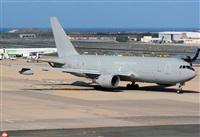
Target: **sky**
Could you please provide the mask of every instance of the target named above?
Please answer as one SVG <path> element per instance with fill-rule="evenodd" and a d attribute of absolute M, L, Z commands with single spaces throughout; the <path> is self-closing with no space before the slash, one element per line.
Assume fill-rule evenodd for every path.
<path fill-rule="evenodd" d="M 56 16 L 64 28 L 200 28 L 200 1 L 198 0 L 1 0 L 1 11 L 0 9 L 1 28 L 50 28 L 50 24 L 49 19 L 52 16 Z"/>

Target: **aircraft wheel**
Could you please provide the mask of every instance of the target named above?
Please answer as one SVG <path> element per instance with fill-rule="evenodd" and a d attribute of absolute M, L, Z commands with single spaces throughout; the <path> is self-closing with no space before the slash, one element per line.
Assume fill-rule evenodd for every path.
<path fill-rule="evenodd" d="M 127 84 L 126 87 L 128 90 L 132 89 L 131 85 L 129 84 Z"/>
<path fill-rule="evenodd" d="M 183 92 L 183 91 L 179 89 L 178 91 L 177 89 L 177 94 L 182 94 Z"/>
<path fill-rule="evenodd" d="M 139 85 L 137 84 L 131 84 L 131 89 L 135 90 L 139 89 Z"/>
<path fill-rule="evenodd" d="M 139 89 L 139 85 L 137 84 L 134 85 L 134 86 L 137 91 Z"/>
<path fill-rule="evenodd" d="M 139 85 L 137 84 L 127 84 L 126 88 L 130 90 L 135 90 L 139 89 Z"/>
<path fill-rule="evenodd" d="M 183 93 L 182 89 L 182 85 L 184 85 L 179 83 L 176 85 L 178 86 L 177 90 L 177 94 L 182 94 Z"/>

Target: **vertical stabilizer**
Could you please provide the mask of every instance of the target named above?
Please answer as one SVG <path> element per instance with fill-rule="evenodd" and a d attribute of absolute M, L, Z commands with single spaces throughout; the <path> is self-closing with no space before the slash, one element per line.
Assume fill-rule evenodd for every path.
<path fill-rule="evenodd" d="M 55 41 L 58 53 L 59 58 L 60 57 L 64 57 L 72 55 L 77 55 L 78 53 L 75 49 L 65 32 L 59 22 L 56 17 L 51 17 L 50 19 L 52 28 Z"/>

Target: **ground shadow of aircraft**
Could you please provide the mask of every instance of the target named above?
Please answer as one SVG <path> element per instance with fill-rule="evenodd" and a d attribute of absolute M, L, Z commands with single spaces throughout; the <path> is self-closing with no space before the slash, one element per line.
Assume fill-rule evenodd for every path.
<path fill-rule="evenodd" d="M 67 90 L 65 91 L 73 90 L 82 91 L 80 90 L 85 91 L 94 91 L 93 86 L 94 86 L 93 83 L 88 83 L 81 81 L 76 81 L 72 83 L 53 84 L 38 84 L 35 86 L 40 85 L 42 85 L 45 87 L 43 88 L 24 89 L 27 90 L 41 90 L 39 91 L 46 90 Z M 141 91 L 158 92 L 169 92 L 173 93 L 176 91 L 173 89 L 164 87 L 162 86 L 155 85 L 151 86 L 145 86 L 141 87 L 136 91 Z M 110 90 L 112 89 L 104 89 L 103 91 L 101 90 L 103 92 L 117 92 L 132 91 L 125 88 L 126 87 L 119 86 L 118 88 L 114 89 Z M 198 91 L 184 90 L 185 93 L 195 93 L 199 94 L 199 92 Z M 50 86 L 52 87 L 47 87 L 47 89 L 45 86 Z M 61 85 L 65 86 L 66 87 L 61 87 Z M 78 89 L 75 87 L 79 87 Z M 85 88 L 80 88 L 81 87 L 83 87 Z M 73 86 L 71 87 L 68 86 Z"/>
<path fill-rule="evenodd" d="M 148 86 L 140 87 L 139 90 L 153 92 L 172 92 L 172 93 L 176 92 L 173 88 L 169 88 L 161 86 L 155 85 L 153 86 Z M 199 92 L 197 91 L 188 90 L 184 90 L 184 93 L 198 93 L 199 95 Z"/>
<path fill-rule="evenodd" d="M 40 91 L 51 90 L 67 90 L 65 91 L 73 90 L 82 91 L 80 90 L 85 91 L 94 91 L 94 85 L 91 84 L 93 83 L 88 83 L 81 81 L 76 81 L 72 83 L 63 83 L 59 84 L 61 83 L 54 84 L 50 83 L 52 84 L 35 84 L 33 87 L 33 88 L 27 88 L 23 90 L 36 90 Z M 103 91 L 101 90 L 98 91 L 107 92 L 123 92 L 123 90 L 119 90 L 118 88 L 114 89 L 104 89 Z M 34 88 L 37 87 L 37 85 L 40 86 L 44 86 L 44 88 L 38 87 L 40 88 Z M 62 85 L 64 86 L 66 87 L 62 87 Z M 79 88 L 82 87 L 84 88 Z M 46 86 L 48 87 L 45 87 Z M 49 87 L 50 86 L 52 87 Z"/>

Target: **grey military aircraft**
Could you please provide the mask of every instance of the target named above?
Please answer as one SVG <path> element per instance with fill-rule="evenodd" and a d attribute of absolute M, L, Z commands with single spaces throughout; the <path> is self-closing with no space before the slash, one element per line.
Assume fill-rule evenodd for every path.
<path fill-rule="evenodd" d="M 75 49 L 56 17 L 51 17 L 50 19 L 54 36 L 55 41 L 58 53 L 58 58 L 53 61 L 43 60 L 38 60 L 41 61 L 48 62 L 51 67 L 26 66 L 18 65 L 12 65 L 12 67 L 21 68 L 20 74 L 28 75 L 32 75 L 34 72 L 30 69 L 39 69 L 45 71 L 53 70 L 60 71 L 72 74 L 76 76 L 83 77 L 91 79 L 94 83 L 98 83 L 94 87 L 95 90 L 113 89 L 117 88 L 121 80 L 122 81 L 129 81 L 132 83 L 126 85 L 127 89 L 138 89 L 139 85 L 135 82 L 143 82 L 156 83 L 159 85 L 171 86 L 172 85 L 177 85 L 177 93 L 182 93 L 182 87 L 184 83 L 192 79 L 196 76 L 196 73 L 192 66 L 190 61 L 194 61 L 198 57 L 199 49 L 194 57 L 185 59 L 179 58 L 170 58 L 148 57 L 143 57 L 121 56 L 114 56 L 92 55 L 80 55 Z"/>

